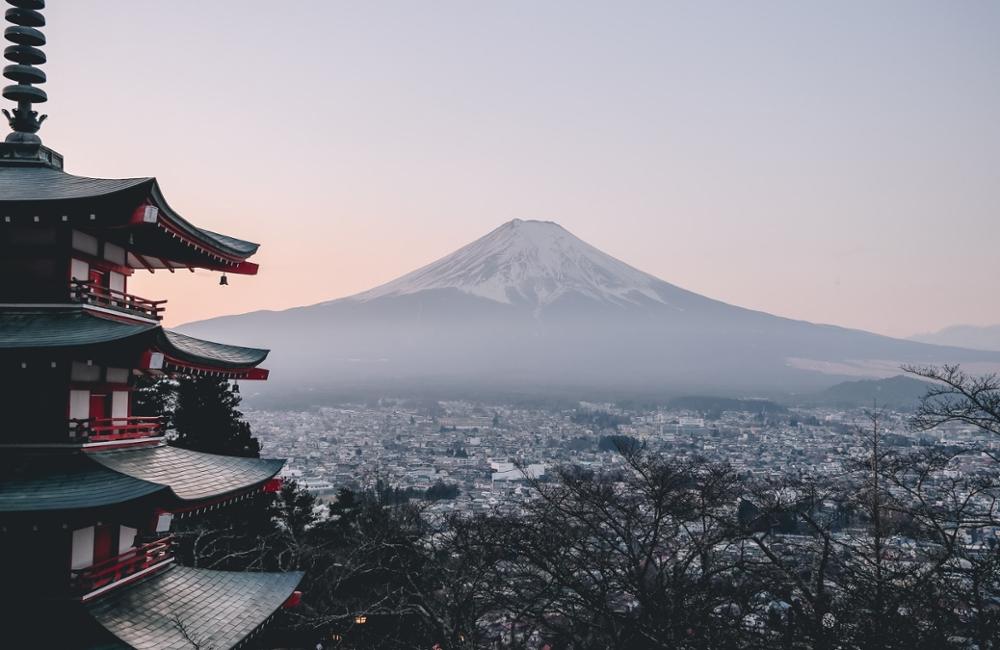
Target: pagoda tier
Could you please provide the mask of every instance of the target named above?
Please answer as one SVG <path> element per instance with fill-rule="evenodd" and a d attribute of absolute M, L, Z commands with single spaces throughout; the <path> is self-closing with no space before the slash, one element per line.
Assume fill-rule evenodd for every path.
<path fill-rule="evenodd" d="M 97 179 L 71 175 L 61 170 L 61 157 L 49 160 L 0 164 L 0 242 L 3 236 L 3 229 L 14 230 L 21 226 L 40 228 L 55 226 L 67 231 L 72 228 L 99 238 L 127 252 L 118 262 L 131 269 L 166 270 L 203 268 L 239 274 L 256 274 L 259 266 L 246 260 L 258 250 L 257 244 L 198 228 L 177 214 L 166 201 L 155 178 Z"/>
<path fill-rule="evenodd" d="M 4 426 L 0 427 L 0 446 L 49 444 L 99 446 L 158 438 L 164 434 L 163 419 L 153 414 L 132 414 L 132 395 L 135 377 L 141 374 L 210 377 L 238 380 L 267 379 L 268 371 L 257 366 L 267 357 L 268 350 L 213 343 L 163 329 L 159 324 L 117 318 L 82 307 L 0 307 L 0 370 L 10 383 L 0 394 L 0 412 L 4 413 Z"/>
<path fill-rule="evenodd" d="M 70 454 L 57 450 L 7 450 L 0 461 L 3 479 L 0 483 L 0 513 L 19 514 L 62 512 L 60 522 L 71 522 L 76 512 L 97 510 L 141 500 L 167 512 L 189 512 L 238 499 L 252 492 L 274 489 L 272 481 L 284 465 L 284 460 L 235 457 L 209 454 L 161 444 L 151 446 L 135 446 L 109 451 Z M 80 516 L 90 517 L 90 512 Z"/>
<path fill-rule="evenodd" d="M 73 359 L 108 362 L 145 371 L 236 379 L 266 379 L 268 371 L 256 368 L 267 358 L 269 350 L 229 345 L 199 339 L 167 330 L 155 323 L 116 318 L 109 314 L 93 312 L 85 307 L 53 307 L 13 306 L 0 308 L 0 364 L 4 360 L 27 364 L 30 359 L 60 360 Z"/>
<path fill-rule="evenodd" d="M 169 505 L 171 511 L 196 509 L 228 500 L 241 495 L 251 488 L 265 489 L 269 481 L 275 477 L 284 465 L 285 460 L 236 457 L 204 453 L 166 445 L 148 447 L 130 448 L 87 454 L 91 459 L 111 470 L 142 481 L 169 486 L 176 501 Z"/>
<path fill-rule="evenodd" d="M 167 568 L 107 594 L 104 598 L 87 603 L 75 601 L 51 601 L 40 607 L 39 602 L 14 599 L 5 605 L 4 648 L 67 648 L 93 650 L 192 650 L 211 648 L 238 648 L 251 646 L 268 622 L 284 607 L 292 606 L 297 600 L 296 588 L 303 576 L 302 572 L 279 573 L 232 572 L 189 568 L 172 564 Z"/>
<path fill-rule="evenodd" d="M 57 512 L 64 516 L 59 523 L 72 523 L 93 518 L 94 513 L 110 507 L 141 501 L 156 504 L 168 499 L 169 486 L 152 482 L 115 471 L 96 461 L 89 455 L 80 453 L 72 454 L 13 451 L 7 450 L 0 459 L 0 513 L 5 513 L 4 521 L 13 521 L 13 516 Z M 37 525 L 36 517 L 24 518 L 31 525 Z"/>
<path fill-rule="evenodd" d="M 59 450 L 8 451 L 0 461 L 0 516 L 3 522 L 0 538 L 0 556 L 21 560 L 5 574 L 6 582 L 20 591 L 44 597 L 68 598 L 89 602 L 109 592 L 166 569 L 174 563 L 170 528 L 174 517 L 191 515 L 278 489 L 281 482 L 275 478 L 285 461 L 215 455 L 163 445 L 138 446 L 112 451 L 70 454 Z M 39 567 L 45 567 L 45 581 L 39 582 Z"/>
<path fill-rule="evenodd" d="M 302 572 L 271 573 L 227 572 L 174 566 L 168 570 L 112 594 L 87 608 L 94 619 L 121 642 L 120 647 L 110 644 L 104 647 L 163 649 L 235 648 L 249 642 L 292 595 L 303 576 Z"/>

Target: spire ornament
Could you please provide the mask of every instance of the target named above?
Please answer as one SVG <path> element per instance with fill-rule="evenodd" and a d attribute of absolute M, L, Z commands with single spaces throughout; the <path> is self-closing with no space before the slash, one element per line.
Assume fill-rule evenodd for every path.
<path fill-rule="evenodd" d="M 4 98 L 18 103 L 13 111 L 3 110 L 13 132 L 7 135 L 6 142 L 35 148 L 42 143 L 37 133 L 47 116 L 38 114 L 33 108 L 33 104 L 47 102 L 47 93 L 35 85 L 46 82 L 46 74 L 36 66 L 46 63 L 45 53 L 39 48 L 46 43 L 45 35 L 37 28 L 45 26 L 45 19 L 40 11 L 45 5 L 44 0 L 6 0 L 11 7 L 5 11 L 6 22 L 13 24 L 5 29 L 4 36 L 11 44 L 4 49 L 4 58 L 13 63 L 3 67 L 3 76 L 16 83 L 4 87 L 2 93 Z"/>

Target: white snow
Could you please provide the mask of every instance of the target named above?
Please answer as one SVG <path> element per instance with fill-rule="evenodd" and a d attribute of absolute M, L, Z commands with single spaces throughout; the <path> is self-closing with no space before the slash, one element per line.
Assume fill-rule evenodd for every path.
<path fill-rule="evenodd" d="M 663 299 L 654 288 L 663 282 L 602 252 L 581 240 L 554 222 L 515 219 L 501 226 L 483 237 L 439 260 L 388 283 L 354 296 L 354 300 L 367 301 L 382 297 L 405 295 L 427 290 L 451 288 L 502 303 L 526 302 L 540 308 L 571 292 L 576 292 L 594 300 L 623 304 L 640 302 L 639 295 L 662 304 Z"/>

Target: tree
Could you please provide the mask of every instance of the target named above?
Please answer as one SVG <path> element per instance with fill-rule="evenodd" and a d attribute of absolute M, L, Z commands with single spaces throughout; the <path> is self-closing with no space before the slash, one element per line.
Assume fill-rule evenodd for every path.
<path fill-rule="evenodd" d="M 736 553 L 729 538 L 734 526 L 737 475 L 727 466 L 698 461 L 674 461 L 652 455 L 639 448 L 622 449 L 625 470 L 606 475 L 559 469 L 555 483 L 529 482 L 535 497 L 525 503 L 525 516 L 498 514 L 482 522 L 492 534 L 483 536 L 481 556 L 501 558 L 493 564 L 494 579 L 485 582 L 496 586 L 497 611 L 512 622 L 506 643 L 521 647 L 538 639 L 558 647 L 587 648 L 728 648 L 741 633 L 739 619 L 719 618 L 715 612 L 746 601 Z"/>
<path fill-rule="evenodd" d="M 940 367 L 930 366 L 905 366 L 906 371 L 934 383 L 923 398 L 912 422 L 919 430 L 928 430 L 946 424 L 955 422 L 970 425 L 990 434 L 1000 436 L 1000 375 L 992 374 L 981 376 L 967 375 L 958 365 L 945 365 Z"/>
<path fill-rule="evenodd" d="M 177 389 L 177 381 L 171 378 L 146 375 L 140 375 L 136 381 L 132 395 L 132 412 L 134 416 L 149 417 L 164 417 L 165 426 L 169 428 L 172 424 L 173 412 L 176 407 Z"/>
<path fill-rule="evenodd" d="M 250 425 L 243 419 L 243 415 L 238 409 L 242 399 L 237 390 L 226 380 L 211 378 L 183 378 L 178 381 L 176 387 L 176 405 L 173 416 L 174 437 L 170 443 L 180 447 L 208 453 L 257 458 L 260 454 L 260 442 L 252 436 Z"/>

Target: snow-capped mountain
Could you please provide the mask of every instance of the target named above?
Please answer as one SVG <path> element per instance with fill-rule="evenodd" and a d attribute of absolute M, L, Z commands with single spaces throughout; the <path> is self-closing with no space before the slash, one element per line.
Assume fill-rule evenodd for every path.
<path fill-rule="evenodd" d="M 615 304 L 640 304 L 650 301 L 666 303 L 659 291 L 664 282 L 640 271 L 584 242 L 554 222 L 515 219 L 502 225 L 488 234 L 439 260 L 388 283 L 354 296 L 355 300 L 368 301 L 386 297 L 408 295 L 434 289 L 455 289 L 463 293 L 507 304 L 524 304 L 541 308 L 573 293 L 590 299 Z"/>
<path fill-rule="evenodd" d="M 901 363 L 985 363 L 991 369 L 1000 369 L 1000 353 L 923 344 L 832 326 L 796 321 L 719 302 L 662 281 L 604 253 L 552 222 L 514 220 L 439 260 L 388 283 L 353 296 L 279 312 L 263 311 L 193 323 L 181 328 L 185 333 L 247 345 L 270 347 L 271 380 L 259 390 L 320 394 L 363 386 L 379 392 L 436 386 L 441 392 L 496 389 L 534 393 L 546 390 L 586 389 L 596 396 L 668 390 L 684 391 L 803 392 L 824 388 L 848 378 L 898 376 Z"/>

